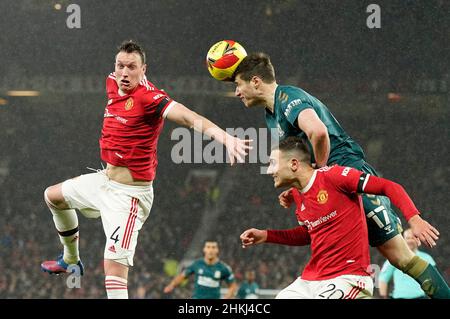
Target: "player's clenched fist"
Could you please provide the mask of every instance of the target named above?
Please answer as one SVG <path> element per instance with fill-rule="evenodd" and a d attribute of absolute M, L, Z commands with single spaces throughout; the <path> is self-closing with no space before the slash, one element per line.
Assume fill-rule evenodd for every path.
<path fill-rule="evenodd" d="M 252 228 L 243 232 L 240 236 L 242 247 L 245 248 L 249 246 L 259 244 L 265 242 L 267 239 L 267 231 L 265 230 L 261 230 L 253 228 Z"/>

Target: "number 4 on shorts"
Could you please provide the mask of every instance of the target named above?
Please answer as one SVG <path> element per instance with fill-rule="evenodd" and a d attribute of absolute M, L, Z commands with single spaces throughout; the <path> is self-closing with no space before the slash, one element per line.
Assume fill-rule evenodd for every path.
<path fill-rule="evenodd" d="M 117 233 L 120 228 L 120 226 L 118 226 L 115 230 L 110 237 L 110 239 L 114 240 L 115 245 L 119 240 L 119 234 Z M 115 234 L 115 238 L 114 236 Z"/>

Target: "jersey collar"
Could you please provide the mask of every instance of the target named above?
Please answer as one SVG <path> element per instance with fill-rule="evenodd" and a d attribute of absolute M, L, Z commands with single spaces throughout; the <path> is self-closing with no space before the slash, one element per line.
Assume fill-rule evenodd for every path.
<path fill-rule="evenodd" d="M 313 184 L 316 178 L 317 172 L 317 170 L 314 170 L 314 172 L 308 183 L 301 191 L 302 194 L 307 192 L 308 191 L 309 191 Z"/>
<path fill-rule="evenodd" d="M 266 113 L 271 114 L 269 115 L 274 115 L 275 113 L 277 101 L 277 97 L 279 94 L 280 85 L 277 85 L 277 86 L 274 93 L 273 110 L 273 112 L 271 111 L 266 107 L 265 108 Z"/>

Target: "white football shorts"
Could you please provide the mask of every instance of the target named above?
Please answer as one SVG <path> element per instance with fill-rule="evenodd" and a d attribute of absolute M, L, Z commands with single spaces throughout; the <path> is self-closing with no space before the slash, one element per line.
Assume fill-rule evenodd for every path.
<path fill-rule="evenodd" d="M 365 299 L 372 298 L 373 294 L 373 281 L 370 276 L 348 275 L 342 275 L 331 279 L 314 281 L 303 280 L 299 277 L 290 285 L 278 293 L 275 299 Z"/>
<path fill-rule="evenodd" d="M 70 208 L 77 209 L 87 218 L 101 218 L 106 238 L 106 243 L 104 253 L 104 259 L 114 260 L 128 266 L 133 266 L 133 260 L 139 231 L 149 215 L 153 200 L 153 188 L 151 183 L 149 186 L 133 186 L 118 183 L 109 179 L 104 170 L 99 172 L 82 175 L 62 182 L 62 192 L 64 197 Z"/>

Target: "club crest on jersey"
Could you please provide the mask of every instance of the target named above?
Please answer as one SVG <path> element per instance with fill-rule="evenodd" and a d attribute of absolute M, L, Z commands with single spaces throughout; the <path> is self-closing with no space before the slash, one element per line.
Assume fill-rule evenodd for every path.
<path fill-rule="evenodd" d="M 328 194 L 326 190 L 320 190 L 317 195 L 317 200 L 319 204 L 325 204 L 328 200 Z"/>
<path fill-rule="evenodd" d="M 125 110 L 128 111 L 132 109 L 133 107 L 133 103 L 134 105 L 133 100 L 131 96 L 130 98 L 128 98 L 125 104 Z"/>

